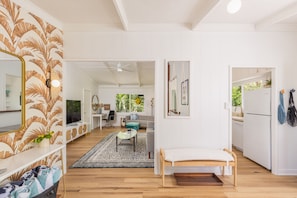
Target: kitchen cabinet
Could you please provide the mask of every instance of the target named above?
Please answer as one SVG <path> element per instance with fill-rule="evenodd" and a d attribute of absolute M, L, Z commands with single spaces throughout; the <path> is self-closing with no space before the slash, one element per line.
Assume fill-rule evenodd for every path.
<path fill-rule="evenodd" d="M 238 149 L 238 150 L 243 151 L 243 120 L 237 119 L 232 119 L 232 145 Z"/>

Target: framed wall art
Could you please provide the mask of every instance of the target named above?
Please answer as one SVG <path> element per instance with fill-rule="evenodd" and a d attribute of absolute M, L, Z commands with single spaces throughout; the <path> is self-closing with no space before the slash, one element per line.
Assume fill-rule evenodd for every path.
<path fill-rule="evenodd" d="M 184 105 L 188 105 L 189 103 L 189 80 L 187 79 L 188 80 L 184 80 L 181 84 L 181 104 Z"/>

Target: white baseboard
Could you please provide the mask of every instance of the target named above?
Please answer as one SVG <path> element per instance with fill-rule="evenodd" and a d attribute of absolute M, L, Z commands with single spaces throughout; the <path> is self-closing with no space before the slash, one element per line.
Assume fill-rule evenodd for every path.
<path fill-rule="evenodd" d="M 292 176 L 296 176 L 297 174 L 297 169 L 281 169 L 277 170 L 275 174 L 277 175 Z"/>

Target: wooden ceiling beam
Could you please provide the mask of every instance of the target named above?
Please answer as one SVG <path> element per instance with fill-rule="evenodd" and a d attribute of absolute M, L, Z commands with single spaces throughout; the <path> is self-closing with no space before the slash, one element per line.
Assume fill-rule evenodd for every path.
<path fill-rule="evenodd" d="M 219 4 L 222 0 L 207 0 L 209 1 L 204 1 L 204 4 L 198 8 L 197 9 L 195 18 L 192 22 L 192 30 L 195 30 L 199 25 L 204 18 Z"/>
<path fill-rule="evenodd" d="M 125 9 L 123 3 L 123 1 L 121 0 L 113 0 L 113 3 L 115 7 L 121 22 L 124 30 L 127 31 L 128 31 L 128 24 L 129 24 Z"/>
<path fill-rule="evenodd" d="M 271 15 L 263 20 L 255 24 L 255 29 L 257 30 L 261 30 L 278 23 L 284 20 L 288 19 L 297 15 L 297 3 L 293 3 L 295 4 L 289 6 L 282 10 L 272 15 Z"/>

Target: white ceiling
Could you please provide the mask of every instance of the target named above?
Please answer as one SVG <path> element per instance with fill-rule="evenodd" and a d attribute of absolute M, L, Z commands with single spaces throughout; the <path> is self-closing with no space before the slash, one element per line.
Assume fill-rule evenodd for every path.
<path fill-rule="evenodd" d="M 102 86 L 114 86 L 118 87 L 123 86 L 134 86 L 138 87 L 154 85 L 155 62 L 151 61 L 67 61 L 66 64 L 77 67 L 85 71 L 88 75 L 94 79 Z M 123 71 L 117 71 L 119 66 Z"/>
<path fill-rule="evenodd" d="M 232 26 L 232 30 L 267 31 L 281 31 L 292 30 L 297 31 L 297 0 L 242 0 L 242 7 L 240 11 L 231 15 L 226 12 L 227 3 L 231 0 L 61 0 L 32 0 L 30 1 L 60 21 L 63 25 L 63 31 L 105 31 L 107 30 L 133 32 L 131 31 L 158 31 L 162 30 L 179 31 L 199 31 L 208 30 L 221 31 Z M 124 82 L 119 75 L 108 70 L 108 64 L 101 62 L 86 62 L 84 63 L 80 62 L 79 65 L 85 65 L 87 70 L 101 83 L 107 85 L 111 83 L 118 85 L 127 84 L 137 84 L 142 86 L 147 83 L 151 83 L 152 79 L 148 79 L 146 71 L 143 75 L 140 71 L 154 69 L 155 66 L 140 68 L 132 75 L 133 72 L 125 72 L 128 76 Z M 93 65 L 101 65 L 97 72 L 109 71 L 109 74 L 97 74 Z M 116 80 L 108 81 L 113 76 L 117 76 Z M 134 63 L 130 65 L 139 65 L 139 63 Z M 148 73 L 154 74 L 153 70 Z M 109 75 L 107 79 L 103 78 Z M 130 82 L 126 81 L 130 78 Z"/>
<path fill-rule="evenodd" d="M 141 31 L 145 30 L 154 31 L 161 27 L 165 28 L 184 27 L 189 30 L 199 29 L 200 26 L 215 24 L 249 24 L 259 28 L 269 28 L 270 26 L 288 24 L 296 26 L 297 22 L 297 0 L 242 0 L 242 7 L 240 11 L 232 15 L 226 13 L 226 6 L 230 0 L 61 0 L 30 0 L 36 5 L 63 23 L 63 31 L 76 30 L 80 31 L 88 27 L 93 29 L 98 28 L 98 30 L 108 27 L 126 31 Z"/>

